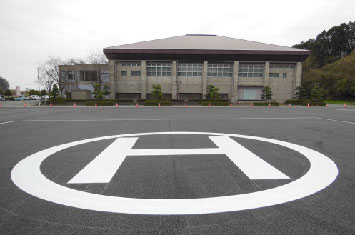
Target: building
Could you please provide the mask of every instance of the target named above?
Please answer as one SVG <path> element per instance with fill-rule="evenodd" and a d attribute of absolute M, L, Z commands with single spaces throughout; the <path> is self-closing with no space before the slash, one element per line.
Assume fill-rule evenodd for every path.
<path fill-rule="evenodd" d="M 101 84 L 102 88 L 105 85 L 110 85 L 109 76 L 108 64 L 75 64 L 73 65 L 59 65 L 59 73 L 61 77 L 62 84 L 64 85 L 64 92 L 67 98 L 78 99 L 91 99 L 95 84 Z"/>
<path fill-rule="evenodd" d="M 213 35 L 187 34 L 188 35 L 110 47 L 105 48 L 104 52 L 109 61 L 109 76 L 112 99 L 132 100 L 137 99 L 150 99 L 152 84 L 160 84 L 165 98 L 176 100 L 197 100 L 206 98 L 206 89 L 208 85 L 213 85 L 219 88 L 222 98 L 233 102 L 257 100 L 261 100 L 261 91 L 264 86 L 271 86 L 274 100 L 282 102 L 293 97 L 295 88 L 301 84 L 302 63 L 310 53 L 310 51 L 231 38 Z"/>

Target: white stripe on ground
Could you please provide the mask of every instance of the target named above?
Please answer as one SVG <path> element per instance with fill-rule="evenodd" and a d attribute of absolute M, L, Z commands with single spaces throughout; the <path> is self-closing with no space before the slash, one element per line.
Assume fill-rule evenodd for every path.
<path fill-rule="evenodd" d="M 14 122 L 15 121 L 9 121 L 1 123 L 0 124 L 1 125 L 2 125 Z"/>
<path fill-rule="evenodd" d="M 354 112 L 355 110 L 355 109 L 338 109 L 336 110 L 343 111 Z"/>
<path fill-rule="evenodd" d="M 107 121 L 148 121 L 163 120 L 167 120 L 165 119 L 86 119 L 80 120 L 78 119 L 66 120 L 52 119 L 54 120 L 46 119 L 47 120 L 41 119 L 43 120 L 23 120 L 21 121 L 30 122 L 90 122 Z"/>
<path fill-rule="evenodd" d="M 268 118 L 234 118 L 232 119 L 241 120 L 296 120 L 301 119 L 299 120 L 306 119 L 321 119 L 323 118 L 315 117 L 279 117 L 281 118 L 275 117 L 272 117 Z"/>

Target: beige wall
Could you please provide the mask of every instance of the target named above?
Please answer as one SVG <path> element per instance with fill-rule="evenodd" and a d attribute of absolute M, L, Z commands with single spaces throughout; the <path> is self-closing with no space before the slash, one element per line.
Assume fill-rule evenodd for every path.
<path fill-rule="evenodd" d="M 302 64 L 294 62 L 294 69 L 280 69 L 270 68 L 271 62 L 258 62 L 265 63 L 264 74 L 263 78 L 247 78 L 238 76 L 239 61 L 234 61 L 233 74 L 232 78 L 210 77 L 207 76 L 207 71 L 208 61 L 204 61 L 203 76 L 199 77 L 177 77 L 176 61 L 171 61 L 172 65 L 172 76 L 166 77 L 156 77 L 146 76 L 146 61 L 134 61 L 141 63 L 141 66 L 129 67 L 121 67 L 121 61 L 110 62 L 110 76 L 112 87 L 115 87 L 111 94 L 122 93 L 140 93 L 143 100 L 146 96 L 146 93 L 150 93 L 153 84 L 161 84 L 163 93 L 171 94 L 173 99 L 177 99 L 177 93 L 201 93 L 204 99 L 206 94 L 205 90 L 208 85 L 213 85 L 219 88 L 221 93 L 228 94 L 229 99 L 233 102 L 238 102 L 238 87 L 243 86 L 257 86 L 261 87 L 269 85 L 273 94 L 272 99 L 277 101 L 282 102 L 293 97 L 295 87 L 300 84 L 301 78 Z M 130 71 L 141 71 L 141 77 L 134 77 L 130 76 Z M 280 73 L 279 78 L 275 78 L 269 77 L 269 73 Z M 127 76 L 121 76 L 121 70 L 127 71 Z M 287 78 L 283 78 L 283 73 L 287 73 Z M 283 62 L 274 62 L 278 64 Z"/>

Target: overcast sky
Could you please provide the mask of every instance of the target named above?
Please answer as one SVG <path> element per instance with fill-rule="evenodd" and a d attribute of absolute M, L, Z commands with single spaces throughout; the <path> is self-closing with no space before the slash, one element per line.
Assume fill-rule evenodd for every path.
<path fill-rule="evenodd" d="M 296 1 L 278 0 L 248 0 L 244 1 L 232 0 L 205 1 L 195 0 L 178 0 L 174 1 L 162 0 L 133 0 L 127 1 L 107 0 L 0 0 L 0 75 L 9 81 L 11 89 L 18 85 L 23 89 L 28 88 L 39 88 L 36 84 L 37 76 L 37 65 L 51 57 L 59 57 L 63 60 L 71 58 L 85 58 L 91 51 L 111 46 L 193 33 L 215 34 L 230 37 L 286 46 L 291 46 L 303 40 L 315 37 L 319 33 L 341 23 L 355 20 L 355 0 L 300 0 Z"/>

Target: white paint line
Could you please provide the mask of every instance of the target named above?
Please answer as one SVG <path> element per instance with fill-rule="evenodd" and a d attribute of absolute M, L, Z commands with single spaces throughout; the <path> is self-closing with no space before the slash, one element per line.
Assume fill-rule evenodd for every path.
<path fill-rule="evenodd" d="M 133 149 L 126 155 L 129 156 L 149 156 L 176 155 L 197 155 L 202 154 L 200 155 L 215 154 L 225 154 L 219 150 L 221 149 L 213 148 L 205 148 L 197 149 L 199 148 L 195 149 Z"/>
<path fill-rule="evenodd" d="M 1 123 L 0 124 L 1 125 L 2 125 L 14 122 L 15 121 L 9 121 Z"/>
<path fill-rule="evenodd" d="M 339 121 L 343 123 L 351 124 L 355 125 L 355 123 L 354 122 L 344 121 Z"/>
<path fill-rule="evenodd" d="M 329 119 L 323 119 L 329 121 L 337 122 L 339 120 Z"/>
<path fill-rule="evenodd" d="M 259 117 L 261 118 L 234 118 L 232 119 L 239 120 L 295 120 L 312 119 L 321 119 L 323 118 L 315 117 L 283 117 L 285 118 L 281 117 L 280 118 L 276 117 L 264 118 Z"/>
<path fill-rule="evenodd" d="M 17 164 L 13 169 L 11 173 L 11 178 L 17 187 L 29 194 L 44 200 L 67 206 L 83 209 L 98 211 L 132 214 L 165 215 L 196 214 L 204 214 L 253 209 L 280 204 L 297 200 L 318 192 L 331 184 L 336 178 L 338 174 L 338 169 L 334 162 L 326 156 L 314 150 L 298 145 L 283 141 L 254 136 L 249 136 L 233 134 L 226 134 L 206 132 L 154 132 L 150 133 L 128 134 L 109 136 L 104 136 L 91 139 L 86 139 L 56 146 L 43 150 L 26 157 Z M 56 183 L 50 180 L 43 175 L 40 168 L 43 161 L 57 152 L 72 147 L 96 141 L 127 137 L 135 137 L 151 135 L 181 135 L 183 134 L 195 135 L 222 136 L 235 137 L 265 142 L 288 148 L 305 156 L 310 163 L 310 167 L 307 173 L 299 178 L 287 184 L 270 189 L 245 194 L 241 194 L 226 196 L 219 196 L 207 198 L 185 199 L 152 199 L 132 198 L 94 194 L 88 192 L 75 190 Z"/>
<path fill-rule="evenodd" d="M 67 183 L 69 184 L 92 183 L 108 183 L 114 175 L 119 168 L 126 157 L 127 153 L 131 150 L 135 143 L 138 139 L 138 138 L 118 138 L 102 152 L 92 161 L 76 175 Z"/>
<path fill-rule="evenodd" d="M 355 112 L 355 109 L 338 109 L 336 110 L 342 111 Z"/>
<path fill-rule="evenodd" d="M 243 171 L 248 178 L 253 180 L 258 179 L 290 179 L 289 177 L 262 159 L 257 156 L 253 153 L 238 143 L 227 136 L 209 136 L 210 139 L 218 146 L 221 151 L 228 156 L 233 163 Z"/>
<path fill-rule="evenodd" d="M 81 120 L 79 119 L 63 120 L 55 119 L 51 120 L 47 120 L 41 119 L 43 120 L 23 120 L 21 121 L 30 122 L 92 122 L 109 121 L 148 121 L 167 120 L 165 119 L 85 119 Z"/>

